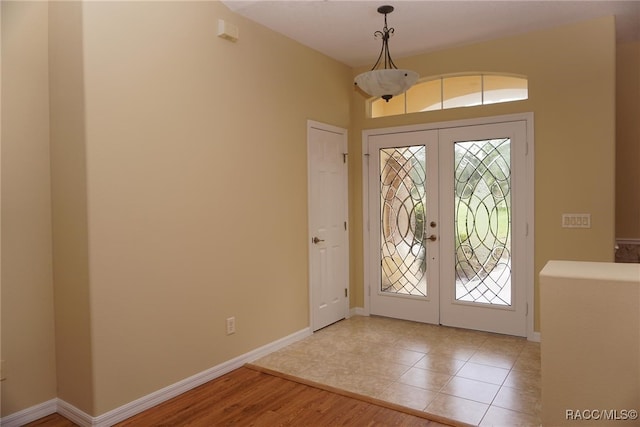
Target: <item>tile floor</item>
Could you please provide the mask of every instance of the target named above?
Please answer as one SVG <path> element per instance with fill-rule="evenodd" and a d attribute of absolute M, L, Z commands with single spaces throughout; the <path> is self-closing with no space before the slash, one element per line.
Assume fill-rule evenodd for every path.
<path fill-rule="evenodd" d="M 255 365 L 441 416 L 468 424 L 484 426 L 539 426 L 541 415 L 540 376 L 540 345 L 522 338 L 418 323 L 386 318 L 355 316 L 324 328 L 309 337 L 255 361 Z"/>

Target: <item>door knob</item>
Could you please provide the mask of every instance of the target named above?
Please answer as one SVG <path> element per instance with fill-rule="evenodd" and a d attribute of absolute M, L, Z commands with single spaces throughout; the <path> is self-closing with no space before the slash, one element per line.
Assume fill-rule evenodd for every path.
<path fill-rule="evenodd" d="M 436 235 L 432 235 L 428 237 L 427 240 L 434 241 L 438 240 L 437 239 Z"/>
<path fill-rule="evenodd" d="M 322 239 L 317 238 L 319 237 L 314 237 L 312 240 L 312 241 L 314 244 L 318 244 L 319 242 L 323 242 L 326 240 Z"/>

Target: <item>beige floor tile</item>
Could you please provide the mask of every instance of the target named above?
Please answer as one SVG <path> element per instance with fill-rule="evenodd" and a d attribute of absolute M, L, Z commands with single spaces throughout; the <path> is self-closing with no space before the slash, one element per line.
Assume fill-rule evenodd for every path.
<path fill-rule="evenodd" d="M 424 339 L 430 342 L 437 342 L 441 341 L 451 335 L 451 328 L 441 327 L 443 326 L 430 325 L 424 324 L 423 327 L 414 330 L 411 335 L 413 338 Z"/>
<path fill-rule="evenodd" d="M 350 374 L 352 375 L 341 376 L 333 381 L 335 386 L 342 389 L 367 396 L 375 397 L 381 394 L 393 382 L 382 378 L 356 374 Z"/>
<path fill-rule="evenodd" d="M 433 371 L 451 375 L 455 375 L 465 363 L 464 361 L 451 358 L 451 357 L 435 354 L 427 354 L 413 366 L 417 368 L 427 369 Z"/>
<path fill-rule="evenodd" d="M 445 337 L 444 342 L 457 344 L 458 345 L 474 347 L 479 347 L 486 342 L 487 338 L 487 334 L 482 332 L 475 331 L 471 331 L 460 329 L 453 329 L 451 333 Z"/>
<path fill-rule="evenodd" d="M 300 341 L 257 360 L 254 364 L 345 390 L 385 400 L 415 409 L 422 410 L 470 424 L 506 426 L 536 424 L 540 414 L 540 345 L 521 338 L 378 317 L 355 316 L 323 329 Z"/>
<path fill-rule="evenodd" d="M 540 343 L 538 342 L 527 341 L 524 346 L 522 350 L 521 355 L 523 357 L 531 357 L 535 358 L 540 359 L 541 353 Z"/>
<path fill-rule="evenodd" d="M 541 411 L 542 407 L 541 400 L 541 394 L 540 390 L 534 389 L 516 389 L 502 386 L 491 405 L 507 409 L 530 414 L 530 415 L 541 416 Z"/>
<path fill-rule="evenodd" d="M 539 373 L 531 371 L 522 371 L 512 370 L 507 377 L 503 385 L 505 386 L 522 390 L 541 390 L 541 377 Z"/>
<path fill-rule="evenodd" d="M 403 406 L 422 411 L 434 400 L 438 393 L 436 392 L 405 384 L 399 383 L 393 383 L 376 397 L 382 400 L 398 404 Z"/>
<path fill-rule="evenodd" d="M 300 375 L 311 366 L 314 362 L 284 353 L 273 353 L 253 362 L 257 365 L 273 370 L 296 376 Z"/>
<path fill-rule="evenodd" d="M 411 368 L 409 366 L 396 363 L 392 363 L 386 360 L 380 360 L 372 356 L 371 358 L 359 361 L 360 362 L 355 369 L 355 373 L 362 375 L 384 378 L 390 380 L 396 381 Z"/>
<path fill-rule="evenodd" d="M 458 345 L 450 343 L 444 343 L 439 340 L 434 346 L 429 353 L 431 354 L 450 357 L 458 360 L 467 361 L 476 353 L 478 347 L 462 345 Z"/>
<path fill-rule="evenodd" d="M 418 368 L 410 368 L 406 373 L 401 376 L 398 382 L 433 391 L 438 391 L 449 381 L 451 377 L 450 375 L 427 370 Z"/>
<path fill-rule="evenodd" d="M 413 366 L 417 362 L 424 357 L 424 353 L 414 351 L 400 348 L 385 347 L 383 348 L 371 348 L 370 354 L 376 355 L 375 357 L 388 362 L 401 364 L 409 366 Z"/>
<path fill-rule="evenodd" d="M 489 406 L 485 404 L 445 394 L 440 394 L 426 407 L 426 412 L 437 415 L 449 418 L 469 424 L 478 425 L 484 416 Z"/>
<path fill-rule="evenodd" d="M 502 368 L 475 363 L 469 361 L 456 373 L 456 376 L 477 380 L 498 385 L 502 384 L 509 374 L 509 370 Z"/>
<path fill-rule="evenodd" d="M 518 357 L 518 353 L 509 353 L 497 350 L 489 349 L 482 347 L 468 359 L 471 362 L 486 365 L 507 369 L 511 369 L 515 363 Z"/>
<path fill-rule="evenodd" d="M 308 368 L 301 373 L 301 377 L 321 383 L 328 384 L 333 386 L 338 381 L 342 379 L 356 374 L 357 366 L 357 361 L 353 361 L 351 365 L 347 366 L 329 361 L 325 363 L 316 363 L 310 364 Z"/>
<path fill-rule="evenodd" d="M 539 343 L 527 343 L 527 344 L 520 354 L 513 367 L 513 369 L 518 370 L 526 370 L 540 372 L 541 368 L 541 360 L 540 347 Z"/>
<path fill-rule="evenodd" d="M 492 406 L 491 405 L 479 426 L 484 427 L 531 427 L 540 426 L 541 424 L 540 418 L 535 416 L 498 407 Z"/>
<path fill-rule="evenodd" d="M 434 346 L 433 342 L 428 339 L 413 336 L 409 335 L 406 339 L 398 339 L 395 344 L 398 348 L 405 349 L 422 353 L 428 353 Z"/>
<path fill-rule="evenodd" d="M 500 388 L 499 385 L 492 384 L 471 379 L 459 377 L 454 377 L 439 391 L 442 393 L 451 395 L 487 404 L 491 404 L 497 393 Z"/>
<path fill-rule="evenodd" d="M 523 357 L 519 357 L 514 364 L 512 368 L 513 370 L 524 371 L 531 371 L 540 374 L 541 370 L 541 363 L 540 359 L 529 358 Z"/>

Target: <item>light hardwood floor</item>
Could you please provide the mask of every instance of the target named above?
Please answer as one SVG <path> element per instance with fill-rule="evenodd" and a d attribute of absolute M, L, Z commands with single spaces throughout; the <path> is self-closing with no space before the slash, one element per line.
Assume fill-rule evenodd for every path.
<path fill-rule="evenodd" d="M 120 427 L 142 426 L 147 427 L 172 426 L 254 426 L 259 427 L 290 426 L 373 426 L 442 427 L 446 425 L 350 397 L 324 390 L 252 369 L 243 367 L 172 399 L 116 425 Z M 29 423 L 28 427 L 74 427 L 74 423 L 57 414 Z"/>

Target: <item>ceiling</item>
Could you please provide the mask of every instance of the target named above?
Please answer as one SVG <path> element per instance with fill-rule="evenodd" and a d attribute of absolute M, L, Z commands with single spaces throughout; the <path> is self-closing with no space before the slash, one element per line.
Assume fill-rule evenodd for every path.
<path fill-rule="evenodd" d="M 339 0 L 254 0 L 221 0 L 233 11 L 352 67 L 373 64 L 380 50 L 381 43 L 372 34 L 383 27 L 384 19 L 377 11 L 378 6 L 390 3 L 395 9 L 387 18 L 389 27 L 395 28 L 395 33 L 389 43 L 391 55 L 395 59 L 466 44 L 555 27 L 599 17 L 612 15 L 616 17 L 616 35 L 618 42 L 640 40 L 640 0 L 611 1 L 603 0 L 590 1 L 578 0 L 569 1 L 545 0 L 540 1 L 492 0 L 405 0 L 401 1 Z"/>

